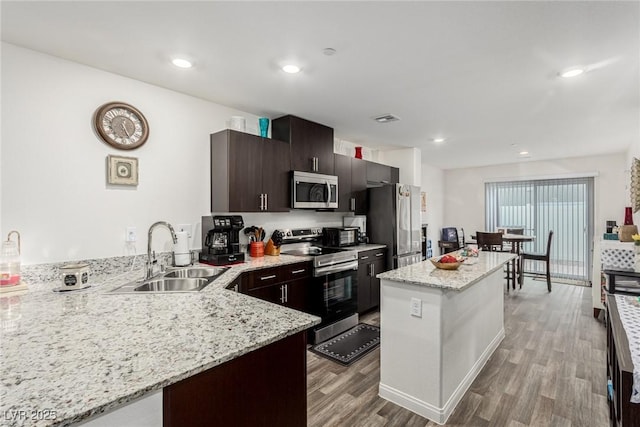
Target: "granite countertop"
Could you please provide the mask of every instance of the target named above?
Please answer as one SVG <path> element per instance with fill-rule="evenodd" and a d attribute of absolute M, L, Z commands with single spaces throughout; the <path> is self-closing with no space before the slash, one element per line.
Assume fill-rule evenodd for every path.
<path fill-rule="evenodd" d="M 119 406 L 132 400 L 318 324 L 318 317 L 273 304 L 225 289 L 241 272 L 305 261 L 306 257 L 280 255 L 276 257 L 264 257 L 234 266 L 200 292 L 173 294 L 110 294 L 106 292 L 132 280 L 142 277 L 142 269 L 111 274 L 92 275 L 89 289 L 65 293 L 53 292 L 58 282 L 29 283 L 29 290 L 26 294 L 0 296 L 0 413 L 4 425 L 68 425 Z M 31 420 L 32 411 L 56 411 L 55 420 Z M 12 416 L 24 410 L 26 416 Z"/>
<path fill-rule="evenodd" d="M 382 244 L 377 244 L 369 243 L 367 244 L 360 244 L 356 246 L 348 247 L 345 249 L 351 249 L 355 250 L 359 252 L 377 249 L 386 248 L 386 245 Z"/>
<path fill-rule="evenodd" d="M 446 270 L 438 269 L 428 260 L 417 263 L 394 270 L 389 271 L 378 274 L 376 277 L 381 279 L 448 290 L 461 291 L 501 268 L 506 263 L 516 257 L 517 254 L 496 252 L 481 252 L 478 257 L 470 257 L 456 270 Z"/>

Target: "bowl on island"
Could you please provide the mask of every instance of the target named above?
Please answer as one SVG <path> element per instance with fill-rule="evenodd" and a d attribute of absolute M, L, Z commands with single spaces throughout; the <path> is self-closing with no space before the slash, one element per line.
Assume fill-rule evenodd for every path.
<path fill-rule="evenodd" d="M 436 268 L 446 270 L 455 270 L 464 262 L 464 258 L 445 254 L 440 257 L 428 258 L 431 262 Z M 451 260 L 452 258 L 456 260 L 453 263 L 452 261 L 446 262 L 440 262 L 444 259 L 447 260 Z"/>

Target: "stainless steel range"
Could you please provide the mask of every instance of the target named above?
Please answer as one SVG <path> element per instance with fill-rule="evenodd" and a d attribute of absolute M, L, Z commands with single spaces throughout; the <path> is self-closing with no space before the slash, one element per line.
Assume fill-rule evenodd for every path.
<path fill-rule="evenodd" d="M 314 328 L 311 339 L 314 343 L 323 342 L 357 325 L 359 320 L 357 312 L 357 283 L 358 255 L 357 251 L 343 248 L 332 248 L 324 247 L 318 244 L 322 236 L 322 230 L 317 228 L 295 229 L 280 230 L 284 236 L 281 250 L 282 254 L 313 257 L 313 279 L 310 290 L 312 306 L 312 313 L 322 318 L 322 323 Z"/>

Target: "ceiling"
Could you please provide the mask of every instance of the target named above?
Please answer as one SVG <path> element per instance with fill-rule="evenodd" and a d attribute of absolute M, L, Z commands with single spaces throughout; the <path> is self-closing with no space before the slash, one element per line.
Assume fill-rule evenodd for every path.
<path fill-rule="evenodd" d="M 391 1 L 270 2 L 152 1 L 130 2 L 72 1 L 1 1 L 2 40 L 262 116 L 274 118 L 289 113 L 334 127 L 337 138 L 374 148 L 418 147 L 424 162 L 444 169 L 622 152 L 640 141 L 640 2 L 566 2 L 556 1 L 519 2 Z M 572 79 L 559 78 L 558 72 L 574 66 L 588 67 L 588 72 Z M 175 56 L 188 57 L 196 66 L 187 70 L 175 68 L 169 61 Z M 302 66 L 302 72 L 291 76 L 279 68 L 290 60 Z M 398 116 L 401 120 L 382 125 L 371 118 L 388 113 Z M 432 142 L 439 135 L 448 139 L 443 145 Z M 331 57 L 323 53 L 325 47 L 337 50 Z M 519 151 L 529 151 L 528 157 L 521 158 Z"/>

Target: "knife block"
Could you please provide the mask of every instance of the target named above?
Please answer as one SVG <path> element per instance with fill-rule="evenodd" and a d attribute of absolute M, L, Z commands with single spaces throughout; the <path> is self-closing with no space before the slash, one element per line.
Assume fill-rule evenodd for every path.
<path fill-rule="evenodd" d="M 276 247 L 271 239 L 269 239 L 269 240 L 264 251 L 266 255 L 275 256 L 279 256 L 280 254 L 280 247 Z"/>

